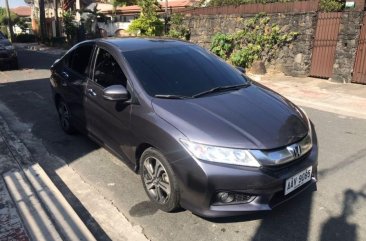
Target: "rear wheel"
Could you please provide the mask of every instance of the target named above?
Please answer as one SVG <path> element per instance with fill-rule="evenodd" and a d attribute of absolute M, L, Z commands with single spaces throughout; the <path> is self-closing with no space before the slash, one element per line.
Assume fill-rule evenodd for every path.
<path fill-rule="evenodd" d="M 76 131 L 72 124 L 71 113 L 70 109 L 67 104 L 63 100 L 59 100 L 57 106 L 57 110 L 59 118 L 60 125 L 63 131 L 68 134 L 74 134 Z"/>
<path fill-rule="evenodd" d="M 18 60 L 16 59 L 14 60 L 13 61 L 11 68 L 14 70 L 18 70 L 19 69 Z"/>
<path fill-rule="evenodd" d="M 180 196 L 176 178 L 173 171 L 165 157 L 157 150 L 154 148 L 149 148 L 144 151 L 140 159 L 140 172 L 143 185 L 145 190 L 151 201 L 155 203 L 160 209 L 167 212 L 171 212 L 175 210 L 179 207 Z"/>

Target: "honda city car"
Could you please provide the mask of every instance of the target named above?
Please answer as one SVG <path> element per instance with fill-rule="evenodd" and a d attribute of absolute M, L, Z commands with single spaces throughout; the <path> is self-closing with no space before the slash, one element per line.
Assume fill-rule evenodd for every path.
<path fill-rule="evenodd" d="M 76 45 L 52 65 L 50 79 L 54 101 L 58 114 L 61 128 L 70 135 L 76 131 L 87 134 L 90 138 L 113 153 L 141 176 L 143 186 L 149 198 L 162 210 L 169 212 L 181 207 L 203 217 L 218 217 L 248 214 L 259 211 L 270 210 L 316 184 L 318 148 L 315 130 L 305 111 L 275 92 L 250 79 L 243 70 L 232 66 L 208 51 L 192 43 L 167 39 L 141 38 L 114 38 L 85 41 Z"/>
<path fill-rule="evenodd" d="M 14 47 L 11 43 L 5 36 L 1 31 L 0 33 L 0 68 L 1 70 L 7 68 L 14 69 L 18 69 L 18 63 L 17 54 Z"/>

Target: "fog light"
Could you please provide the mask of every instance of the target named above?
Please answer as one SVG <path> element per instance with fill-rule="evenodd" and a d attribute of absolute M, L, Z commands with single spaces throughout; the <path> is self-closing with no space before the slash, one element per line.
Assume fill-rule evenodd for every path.
<path fill-rule="evenodd" d="M 235 202 L 247 202 L 251 200 L 253 196 L 248 195 L 240 193 L 236 193 L 235 196 Z"/>
<path fill-rule="evenodd" d="M 234 196 L 233 194 L 226 192 L 221 192 L 217 194 L 217 199 L 221 202 L 225 203 L 229 203 L 233 201 L 235 197 Z"/>
<path fill-rule="evenodd" d="M 230 191 L 232 192 L 220 192 L 216 194 L 213 203 L 213 205 L 217 205 L 234 204 L 240 204 L 249 203 L 253 201 L 256 197 L 256 196 L 249 195 L 244 193 L 234 192 Z"/>

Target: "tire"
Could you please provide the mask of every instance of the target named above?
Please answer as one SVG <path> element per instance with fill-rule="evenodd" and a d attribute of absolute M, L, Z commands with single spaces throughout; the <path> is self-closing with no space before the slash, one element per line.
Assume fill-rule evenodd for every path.
<path fill-rule="evenodd" d="M 14 60 L 12 64 L 11 69 L 16 70 L 20 69 L 19 68 L 18 61 L 17 59 L 15 60 Z"/>
<path fill-rule="evenodd" d="M 61 100 L 59 100 L 57 104 L 57 109 L 59 120 L 60 125 L 62 130 L 66 133 L 69 134 L 74 134 L 76 131 L 73 125 L 72 121 L 70 108 L 68 106 L 65 101 Z"/>
<path fill-rule="evenodd" d="M 169 212 L 174 211 L 179 208 L 180 196 L 179 190 L 176 177 L 171 167 L 165 157 L 157 149 L 153 148 L 148 148 L 142 153 L 140 160 L 140 172 L 141 178 L 145 191 L 152 202 L 159 207 L 162 211 Z"/>

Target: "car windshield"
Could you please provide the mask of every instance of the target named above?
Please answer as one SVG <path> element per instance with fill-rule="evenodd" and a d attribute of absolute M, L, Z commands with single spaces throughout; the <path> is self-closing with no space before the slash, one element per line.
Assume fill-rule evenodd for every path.
<path fill-rule="evenodd" d="M 143 87 L 148 94 L 152 96 L 171 96 L 190 97 L 197 96 L 204 92 L 222 87 L 238 86 L 246 84 L 248 81 L 240 72 L 230 65 L 221 60 L 212 54 L 197 46 L 186 45 L 177 47 L 161 48 L 137 50 L 124 53 L 126 58 Z"/>

